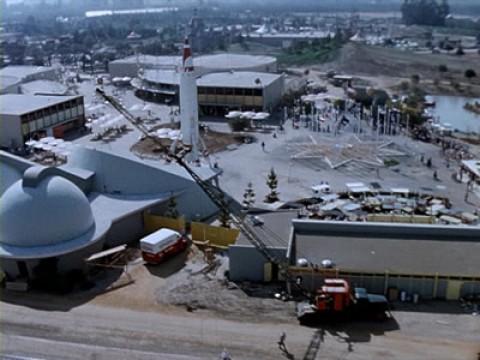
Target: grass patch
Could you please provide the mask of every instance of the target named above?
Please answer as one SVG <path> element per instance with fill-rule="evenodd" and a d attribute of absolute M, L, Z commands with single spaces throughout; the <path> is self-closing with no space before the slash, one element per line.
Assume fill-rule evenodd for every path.
<path fill-rule="evenodd" d="M 301 42 L 287 49 L 277 57 L 280 64 L 289 66 L 290 65 L 306 65 L 322 63 L 333 61 L 339 56 L 343 43 L 335 40 L 326 40 L 322 41 L 318 41 L 310 43 L 305 42 Z"/>

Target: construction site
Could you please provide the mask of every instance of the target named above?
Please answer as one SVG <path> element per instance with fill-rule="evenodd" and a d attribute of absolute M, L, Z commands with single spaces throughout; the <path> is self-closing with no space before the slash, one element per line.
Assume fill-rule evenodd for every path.
<path fill-rule="evenodd" d="M 358 43 L 359 33 L 345 46 L 333 72 L 330 63 L 307 68 L 302 66 L 278 73 L 276 57 L 220 53 L 194 58 L 190 35 L 182 39 L 181 56 L 132 56 L 111 61 L 110 72 L 93 75 L 20 66 L 4 72 L 18 75 L 2 94 L 2 118 L 0 240 L 2 359 L 305 359 L 478 359 L 480 352 L 480 150 L 472 114 L 469 132 L 440 118 L 440 98 L 421 98 L 422 122 L 411 109 L 408 96 L 394 93 L 400 79 L 392 77 L 397 65 L 392 62 L 382 76 L 374 77 L 375 61 L 387 61 L 389 54 L 382 49 L 355 69 L 347 52 L 368 52 Z M 46 79 L 50 82 L 60 78 L 76 96 L 26 94 L 18 89 Z M 266 25 L 256 41 L 276 42 L 286 36 L 268 32 Z M 468 88 L 475 95 L 479 84 L 474 79 Z M 336 73 L 340 69 L 356 72 L 354 76 Z M 448 67 L 458 72 L 461 66 L 454 61 Z"/>

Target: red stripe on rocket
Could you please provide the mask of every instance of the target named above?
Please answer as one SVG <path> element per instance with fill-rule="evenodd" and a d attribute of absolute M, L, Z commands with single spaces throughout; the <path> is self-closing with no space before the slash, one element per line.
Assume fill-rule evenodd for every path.
<path fill-rule="evenodd" d="M 193 62 L 193 58 L 191 49 L 188 38 L 187 36 L 185 39 L 183 51 L 183 57 L 182 61 L 183 69 L 184 72 L 193 72 L 194 70 Z"/>

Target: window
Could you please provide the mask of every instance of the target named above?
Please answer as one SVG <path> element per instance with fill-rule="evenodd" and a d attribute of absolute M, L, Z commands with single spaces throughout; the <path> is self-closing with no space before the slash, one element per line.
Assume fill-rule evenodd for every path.
<path fill-rule="evenodd" d="M 245 89 L 245 96 L 253 96 L 253 89 Z"/>
<path fill-rule="evenodd" d="M 83 115 L 84 113 L 84 109 L 83 105 L 79 105 L 78 108 L 78 113 L 79 115 Z"/>
<path fill-rule="evenodd" d="M 245 93 L 244 89 L 239 88 L 235 88 L 234 91 L 234 95 L 239 96 L 243 96 Z"/>
<path fill-rule="evenodd" d="M 262 89 L 253 89 L 253 95 L 256 96 L 262 96 Z"/>
<path fill-rule="evenodd" d="M 58 120 L 58 122 L 62 122 L 65 121 L 66 117 L 66 113 L 65 111 L 61 111 L 57 114 L 59 115 Z"/>
<path fill-rule="evenodd" d="M 55 111 L 53 111 L 53 112 L 50 117 L 51 117 L 51 123 L 52 125 L 57 123 L 58 121 L 58 113 Z"/>
<path fill-rule="evenodd" d="M 30 123 L 29 121 L 29 127 L 31 132 L 33 132 L 37 130 L 36 123 L 35 121 L 31 121 Z"/>
<path fill-rule="evenodd" d="M 36 122 L 36 126 L 37 130 L 39 130 L 43 128 L 44 127 L 44 123 L 43 118 L 39 118 L 41 119 L 37 119 Z"/>
<path fill-rule="evenodd" d="M 30 128 L 28 123 L 23 123 L 22 126 L 22 134 L 25 135 L 29 134 L 30 132 Z"/>
<path fill-rule="evenodd" d="M 230 95 L 230 96 L 234 94 L 234 89 L 232 88 L 225 88 L 225 95 Z"/>
<path fill-rule="evenodd" d="M 198 94 L 206 94 L 206 89 L 202 87 L 199 87 L 198 90 Z"/>
<path fill-rule="evenodd" d="M 52 119 L 51 115 L 46 115 L 44 118 L 44 123 L 45 127 L 47 127 L 51 125 L 52 123 Z"/>

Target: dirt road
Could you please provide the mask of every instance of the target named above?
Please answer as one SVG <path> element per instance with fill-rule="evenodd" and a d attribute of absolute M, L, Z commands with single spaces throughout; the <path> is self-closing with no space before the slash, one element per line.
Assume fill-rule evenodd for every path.
<path fill-rule="evenodd" d="M 1 314 L 2 354 L 5 359 L 168 359 L 217 359 L 220 352 L 226 347 L 234 359 L 283 359 L 277 344 L 281 332 L 285 330 L 287 347 L 295 359 L 304 359 L 304 354 L 317 329 L 297 326 L 294 319 L 287 323 L 259 323 L 254 321 L 255 314 L 241 322 L 224 320 L 207 313 L 195 313 L 179 312 L 168 313 L 135 311 L 89 304 L 79 306 L 68 311 L 46 311 L 23 306 L 1 303 Z M 455 359 L 474 360 L 476 352 L 480 351 L 480 318 L 469 315 L 454 315 L 396 312 L 397 324 L 371 324 L 335 325 L 326 331 L 316 358 L 341 359 L 423 359 L 430 358 L 450 360 Z"/>

